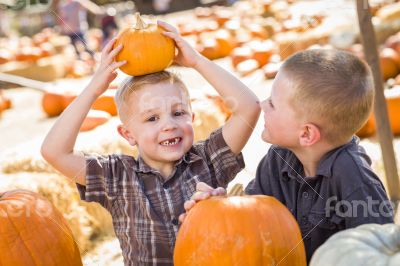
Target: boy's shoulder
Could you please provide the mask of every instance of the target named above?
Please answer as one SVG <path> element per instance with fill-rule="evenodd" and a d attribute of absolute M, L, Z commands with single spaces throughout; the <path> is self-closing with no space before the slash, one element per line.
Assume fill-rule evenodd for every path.
<path fill-rule="evenodd" d="M 194 143 L 189 151 L 190 153 L 204 157 L 204 156 L 213 157 L 217 155 L 221 150 L 225 149 L 229 149 L 228 144 L 227 146 L 226 142 L 223 137 L 222 131 L 222 127 L 220 127 L 211 132 L 211 134 L 206 139 L 202 140 L 200 140 Z M 206 153 L 207 155 L 204 154 Z"/>
<path fill-rule="evenodd" d="M 331 151 L 326 154 L 321 161 L 317 173 L 327 177 L 331 179 L 331 184 L 335 186 L 339 191 L 340 189 L 342 196 L 349 195 L 361 187 L 369 187 L 378 186 L 383 188 L 383 184 L 377 175 L 376 175 L 371 167 L 372 162 L 370 158 L 363 147 L 359 145 L 359 139 L 355 135 L 350 142 Z"/>
<path fill-rule="evenodd" d="M 121 154 L 109 154 L 103 155 L 95 153 L 84 153 L 86 161 L 86 163 L 89 168 L 98 167 L 107 167 L 111 169 L 121 168 L 130 169 L 135 168 L 139 168 L 140 166 L 139 159 L 135 159 L 135 157 L 129 155 Z"/>

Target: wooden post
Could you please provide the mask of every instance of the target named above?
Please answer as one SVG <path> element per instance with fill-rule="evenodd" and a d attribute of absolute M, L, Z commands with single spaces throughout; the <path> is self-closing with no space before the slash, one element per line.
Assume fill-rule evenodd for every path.
<path fill-rule="evenodd" d="M 357 0 L 357 9 L 360 32 L 361 39 L 363 44 L 365 57 L 372 70 L 375 88 L 375 95 L 374 112 L 376 121 L 378 137 L 381 147 L 386 177 L 386 181 L 390 198 L 396 205 L 396 211 L 400 196 L 400 192 L 399 179 L 393 145 L 393 133 L 392 133 L 388 116 L 387 106 L 384 94 L 383 81 L 381 73 L 379 57 L 377 49 L 376 39 L 374 29 L 371 20 L 371 15 L 368 0 Z"/>

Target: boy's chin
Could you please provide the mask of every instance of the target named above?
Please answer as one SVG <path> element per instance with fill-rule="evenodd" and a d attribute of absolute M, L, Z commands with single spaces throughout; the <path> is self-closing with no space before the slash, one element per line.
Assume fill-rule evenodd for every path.
<path fill-rule="evenodd" d="M 268 135 L 268 134 L 265 129 L 264 129 L 261 134 L 261 139 L 265 142 L 271 143 L 271 141 Z"/>
<path fill-rule="evenodd" d="M 185 153 L 181 152 L 175 152 L 177 153 L 163 154 L 161 156 L 164 161 L 170 162 L 174 162 L 178 161 L 183 157 Z"/>

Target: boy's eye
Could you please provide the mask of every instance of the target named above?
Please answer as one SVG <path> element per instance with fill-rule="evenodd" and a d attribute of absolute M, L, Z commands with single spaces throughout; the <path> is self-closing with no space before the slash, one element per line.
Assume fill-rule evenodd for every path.
<path fill-rule="evenodd" d="M 159 118 L 156 116 L 152 116 L 150 117 L 145 121 L 153 122 L 157 120 Z"/>
<path fill-rule="evenodd" d="M 181 116 L 185 114 L 186 113 L 182 110 L 178 111 L 175 111 L 174 115 L 177 116 Z"/>
<path fill-rule="evenodd" d="M 273 109 L 274 106 L 271 100 L 272 99 L 268 99 L 268 103 Z"/>

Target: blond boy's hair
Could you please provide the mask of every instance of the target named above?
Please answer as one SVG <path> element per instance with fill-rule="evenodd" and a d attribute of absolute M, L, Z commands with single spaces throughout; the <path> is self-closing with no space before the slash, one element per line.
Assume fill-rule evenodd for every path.
<path fill-rule="evenodd" d="M 321 131 L 322 136 L 331 143 L 342 143 L 347 140 L 360 129 L 369 117 L 373 105 L 374 97 L 374 88 L 373 81 L 370 69 L 365 63 L 355 56 L 347 52 L 335 50 L 307 50 L 296 54 L 290 57 L 282 66 L 283 71 L 290 80 L 292 80 L 294 92 L 292 95 L 292 102 L 296 110 L 301 115 L 317 125 Z"/>
<path fill-rule="evenodd" d="M 171 84 L 177 84 L 183 91 L 186 97 L 190 98 L 189 93 L 186 86 L 177 74 L 167 71 L 158 72 L 141 76 L 129 77 L 124 80 L 118 89 L 115 96 L 115 101 L 119 115 L 122 121 L 127 112 L 128 106 L 127 102 L 129 98 L 132 93 L 141 89 L 147 85 L 157 84 L 165 82 Z"/>

